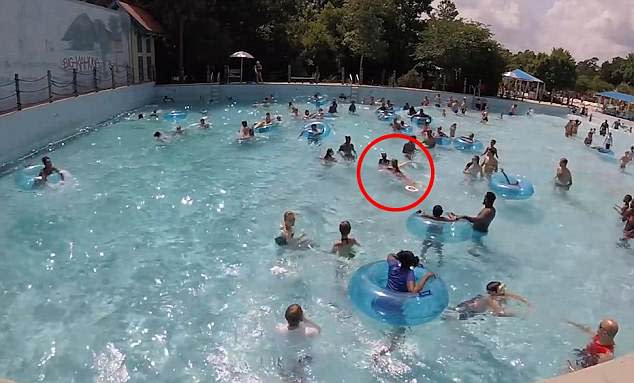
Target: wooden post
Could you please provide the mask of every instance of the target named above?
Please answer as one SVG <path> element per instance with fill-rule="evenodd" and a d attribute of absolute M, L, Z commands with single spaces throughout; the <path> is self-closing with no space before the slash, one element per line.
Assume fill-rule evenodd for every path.
<path fill-rule="evenodd" d="M 78 95 L 77 76 L 77 69 L 75 68 L 74 67 L 72 71 L 73 79 L 73 93 L 76 98 Z"/>
<path fill-rule="evenodd" d="M 48 92 L 48 102 L 51 103 L 53 98 L 52 89 L 52 79 L 50 70 L 47 70 L 47 74 Z"/>
<path fill-rule="evenodd" d="M 17 109 L 20 110 L 22 109 L 21 98 L 20 94 L 19 79 L 19 75 L 16 73 L 14 77 L 15 81 L 16 99 Z"/>
<path fill-rule="evenodd" d="M 97 74 L 97 70 L 96 66 L 94 67 L 93 68 L 93 79 L 94 91 L 97 92 L 99 91 L 98 85 Z"/>

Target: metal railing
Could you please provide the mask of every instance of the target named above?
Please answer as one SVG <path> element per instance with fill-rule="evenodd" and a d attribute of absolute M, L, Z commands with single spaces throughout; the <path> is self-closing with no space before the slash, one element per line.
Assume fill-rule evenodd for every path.
<path fill-rule="evenodd" d="M 99 92 L 100 90 L 113 89 L 123 86 L 128 86 L 132 84 L 131 67 L 110 64 L 105 68 L 94 67 L 91 71 L 84 72 L 73 69 L 69 71 L 58 70 L 54 75 L 49 69 L 43 76 L 35 78 L 28 78 L 15 74 L 13 80 L 0 82 L 0 114 L 21 110 L 26 107 L 71 97 L 76 97 L 83 94 Z"/>

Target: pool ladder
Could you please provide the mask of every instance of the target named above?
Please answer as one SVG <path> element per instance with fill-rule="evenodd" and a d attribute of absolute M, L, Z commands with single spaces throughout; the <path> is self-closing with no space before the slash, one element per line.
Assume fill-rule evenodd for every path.
<path fill-rule="evenodd" d="M 212 84 L 210 90 L 210 96 L 209 103 L 214 103 L 219 101 L 220 97 L 220 92 L 219 85 L 217 84 Z"/>

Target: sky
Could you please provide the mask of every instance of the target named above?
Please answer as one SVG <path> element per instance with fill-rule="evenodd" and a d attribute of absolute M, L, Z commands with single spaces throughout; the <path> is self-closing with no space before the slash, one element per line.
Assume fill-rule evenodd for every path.
<path fill-rule="evenodd" d="M 604 60 L 634 52 L 634 0 L 453 0 L 457 7 L 461 17 L 478 21 L 489 25 L 497 40 L 513 52 L 527 49 L 548 52 L 554 47 L 562 47 L 570 51 L 577 61 L 593 57 Z M 439 1 L 435 0 L 433 6 Z"/>

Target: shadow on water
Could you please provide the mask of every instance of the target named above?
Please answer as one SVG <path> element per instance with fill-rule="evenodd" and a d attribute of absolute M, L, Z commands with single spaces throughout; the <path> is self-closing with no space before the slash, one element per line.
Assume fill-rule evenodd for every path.
<path fill-rule="evenodd" d="M 505 216 L 521 217 L 521 222 L 517 223 L 524 223 L 535 224 L 543 222 L 544 216 L 543 211 L 531 203 L 524 201 L 505 201 L 503 210 L 498 208 L 498 212 L 502 211 Z"/>

